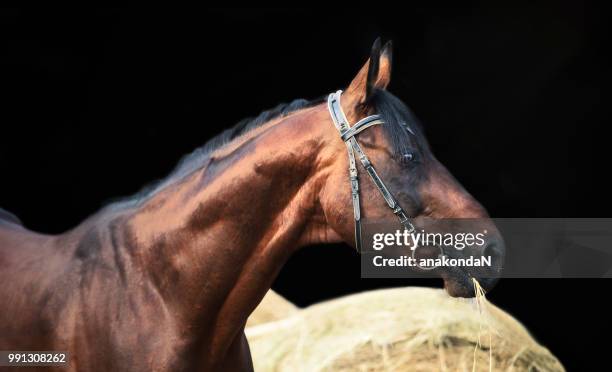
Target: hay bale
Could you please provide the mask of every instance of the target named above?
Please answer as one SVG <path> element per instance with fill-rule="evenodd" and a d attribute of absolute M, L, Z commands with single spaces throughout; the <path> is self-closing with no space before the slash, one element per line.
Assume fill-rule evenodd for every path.
<path fill-rule="evenodd" d="M 259 305 L 250 316 L 247 321 L 246 327 L 251 327 L 259 324 L 272 322 L 281 319 L 288 317 L 298 311 L 298 308 L 293 304 L 272 290 L 269 290 Z"/>
<path fill-rule="evenodd" d="M 539 345 L 522 325 L 508 314 L 487 302 L 480 314 L 473 300 L 451 298 L 442 290 L 428 288 L 410 287 L 366 292 L 325 302 L 297 311 L 285 318 L 248 327 L 246 332 L 257 371 L 472 371 L 475 363 L 475 371 L 489 371 L 489 359 L 493 371 L 564 371 L 563 366 L 547 349 Z M 258 308 L 255 314 L 264 310 Z"/>

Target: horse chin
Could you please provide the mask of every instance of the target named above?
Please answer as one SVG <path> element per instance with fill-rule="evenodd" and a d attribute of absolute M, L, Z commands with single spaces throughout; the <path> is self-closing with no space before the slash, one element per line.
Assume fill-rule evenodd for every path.
<path fill-rule="evenodd" d="M 450 271 L 446 271 L 443 273 L 441 275 L 444 282 L 444 287 L 447 293 L 452 297 L 471 298 L 475 296 L 475 292 L 473 283 L 470 276 L 466 272 L 459 270 L 452 270 Z"/>
<path fill-rule="evenodd" d="M 446 267 L 442 268 L 436 268 L 434 272 L 436 274 L 443 279 L 445 289 L 448 294 L 453 297 L 471 298 L 475 296 L 474 286 L 471 277 L 467 272 L 455 267 Z M 420 247 L 418 259 L 436 258 L 444 250 L 440 246 L 434 245 Z"/>

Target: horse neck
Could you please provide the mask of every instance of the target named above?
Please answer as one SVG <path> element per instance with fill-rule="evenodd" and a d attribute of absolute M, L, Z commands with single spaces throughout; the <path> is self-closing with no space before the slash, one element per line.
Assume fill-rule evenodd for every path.
<path fill-rule="evenodd" d="M 296 113 L 262 127 L 211 155 L 210 159 L 192 174 L 170 184 L 148 200 L 133 214 L 127 225 L 139 249 L 139 261 L 153 281 L 164 299 L 176 314 L 193 329 L 217 329 L 213 343 L 221 345 L 241 328 L 249 314 L 263 297 L 288 256 L 295 250 L 304 245 L 328 240 L 326 228 L 321 229 L 321 214 L 317 194 L 325 177 L 325 164 L 329 164 L 333 155 L 326 149 L 328 142 L 337 137 L 324 104 Z"/>

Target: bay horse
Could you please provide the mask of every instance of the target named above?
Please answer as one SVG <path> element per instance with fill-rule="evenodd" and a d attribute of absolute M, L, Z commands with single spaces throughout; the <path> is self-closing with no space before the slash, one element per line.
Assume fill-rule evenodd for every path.
<path fill-rule="evenodd" d="M 135 197 L 105 207 L 68 232 L 52 236 L 31 232 L 5 211 L 0 218 L 0 350 L 53 350 L 70 352 L 70 366 L 58 370 L 81 371 L 232 371 L 253 370 L 244 328 L 248 316 L 263 298 L 286 259 L 299 248 L 313 244 L 343 242 L 354 245 L 351 195 L 345 144 L 338 134 L 325 102 L 298 100 L 243 122 L 219 135 L 182 161 L 166 179 Z M 382 46 L 377 39 L 368 60 L 342 94 L 341 109 L 352 124 L 369 115 L 378 114 L 384 122 L 358 134 L 359 141 L 378 173 L 416 224 L 423 217 L 488 218 L 487 212 L 432 155 L 420 126 L 406 105 L 386 90 L 391 78 L 391 42 Z M 396 221 L 373 183 L 361 182 L 361 217 Z M 474 296 L 469 271 L 450 271 L 440 273 L 450 296 Z M 498 236 L 492 233 L 487 236 L 493 246 Z"/>

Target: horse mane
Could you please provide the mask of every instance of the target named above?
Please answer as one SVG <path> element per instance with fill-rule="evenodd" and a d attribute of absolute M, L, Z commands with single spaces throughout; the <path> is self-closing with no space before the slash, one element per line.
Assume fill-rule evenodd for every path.
<path fill-rule="evenodd" d="M 137 194 L 127 198 L 116 199 L 114 205 L 129 206 L 136 205 L 178 179 L 182 178 L 206 164 L 213 152 L 231 142 L 235 139 L 272 120 L 284 117 L 299 110 L 311 107 L 324 102 L 327 96 L 326 95 L 313 100 L 297 99 L 287 103 L 282 103 L 271 109 L 262 111 L 259 115 L 241 120 L 232 127 L 223 131 L 209 140 L 202 146 L 183 157 L 167 177 L 152 183 L 141 189 Z M 400 154 L 409 149 L 421 148 L 427 144 L 422 133 L 422 128 L 415 116 L 402 101 L 386 90 L 375 90 L 370 98 L 370 102 L 375 112 L 381 116 L 385 122 L 383 128 L 396 154 Z"/>
<path fill-rule="evenodd" d="M 199 168 L 207 162 L 213 152 L 231 142 L 235 139 L 257 128 L 274 119 L 281 118 L 302 109 L 308 108 L 324 102 L 326 95 L 312 100 L 301 99 L 296 99 L 288 103 L 282 103 L 269 110 L 265 110 L 256 116 L 243 119 L 230 128 L 224 130 L 209 140 L 203 145 L 183 157 L 167 177 L 151 183 L 142 188 L 137 194 L 127 197 L 111 199 L 107 207 L 128 207 L 136 205 L 170 184 L 175 180 L 179 179 L 191 173 Z"/>
<path fill-rule="evenodd" d="M 321 97 L 313 100 L 296 99 L 288 103 L 282 103 L 271 109 L 262 111 L 259 115 L 241 120 L 232 127 L 225 130 L 209 140 L 203 145 L 181 159 L 173 171 L 170 173 L 169 178 L 181 177 L 192 172 L 204 163 L 211 153 L 229 143 L 235 139 L 263 125 L 271 120 L 284 117 L 299 110 L 311 107 L 323 102 L 325 97 Z"/>
<path fill-rule="evenodd" d="M 1 208 L 0 209 L 0 222 L 5 221 L 19 225 L 22 225 L 22 221 L 14 214 L 8 211 Z"/>

